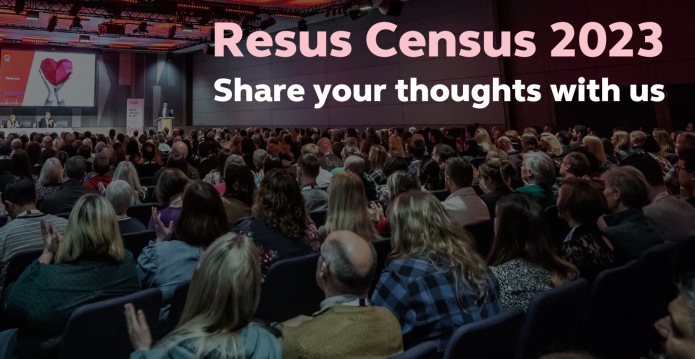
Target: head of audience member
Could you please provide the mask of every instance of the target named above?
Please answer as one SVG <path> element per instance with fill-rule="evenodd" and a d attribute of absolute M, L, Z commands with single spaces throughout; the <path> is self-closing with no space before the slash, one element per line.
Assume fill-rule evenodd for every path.
<path fill-rule="evenodd" d="M 354 155 L 347 157 L 344 163 L 344 170 L 350 172 L 354 173 L 361 177 L 363 176 L 365 169 L 365 163 L 364 159 L 359 156 Z"/>
<path fill-rule="evenodd" d="M 536 152 L 541 150 L 537 137 L 532 134 L 528 133 L 521 136 L 521 141 L 520 139 L 522 149 L 521 153 Z"/>
<path fill-rule="evenodd" d="M 156 149 L 154 145 L 154 144 L 147 142 L 142 145 L 142 156 L 145 162 L 149 162 L 153 161 L 156 155 Z"/>
<path fill-rule="evenodd" d="M 511 162 L 497 158 L 492 159 L 488 159 L 479 166 L 479 184 L 482 190 L 486 193 L 494 191 L 498 188 L 507 185 L 503 177 L 506 172 L 507 178 L 516 176 L 517 170 Z"/>
<path fill-rule="evenodd" d="M 523 129 L 522 135 L 529 134 L 530 134 L 536 137 L 538 136 L 538 134 L 537 130 L 533 127 L 527 127 Z"/>
<path fill-rule="evenodd" d="M 644 176 L 640 171 L 631 166 L 613 166 L 600 177 L 604 182 L 604 188 L 603 193 L 606 199 L 607 208 L 614 213 L 618 213 L 630 209 L 640 210 L 645 206 L 649 204 L 648 189 L 648 185 Z"/>
<path fill-rule="evenodd" d="M 108 146 L 106 143 L 102 142 L 99 142 L 95 145 L 94 152 L 96 154 L 102 153 L 103 150 L 109 147 Z M 55 140 L 54 143 L 54 148 L 56 148 L 55 145 Z M 59 146 L 58 148 L 60 148 Z"/>
<path fill-rule="evenodd" d="M 253 163 L 256 168 L 257 169 L 261 169 L 268 154 L 265 150 L 261 149 L 259 149 L 254 151 L 253 156 Z"/>
<path fill-rule="evenodd" d="M 675 145 L 674 141 L 666 130 L 659 128 L 655 128 L 652 133 L 654 138 L 655 138 L 660 147 L 661 151 L 664 155 L 673 154 L 675 153 Z"/>
<path fill-rule="evenodd" d="M 678 162 L 675 167 L 678 174 L 678 178 L 681 186 L 681 196 L 686 199 L 694 198 L 695 194 L 695 149 L 684 149 L 679 152 Z"/>
<path fill-rule="evenodd" d="M 284 167 L 280 158 L 269 155 L 267 155 L 263 163 L 262 172 L 263 170 L 263 176 L 268 175 L 272 170 L 276 169 L 281 171 Z"/>
<path fill-rule="evenodd" d="M 235 199 L 250 207 L 253 205 L 253 201 L 256 190 L 256 187 L 252 171 L 244 164 L 233 163 L 228 165 L 224 174 L 225 188 L 224 197 Z"/>
<path fill-rule="evenodd" d="M 453 193 L 461 189 L 471 187 L 473 178 L 473 167 L 470 162 L 462 158 L 454 157 L 447 160 L 445 168 L 445 188 Z"/>
<path fill-rule="evenodd" d="M 388 155 L 392 157 L 405 157 L 405 153 L 403 143 L 401 137 L 398 136 L 394 134 L 389 137 L 388 145 L 389 147 Z"/>
<path fill-rule="evenodd" d="M 360 176 L 355 173 L 348 171 L 342 171 L 337 173 L 332 177 L 329 191 L 327 217 L 325 227 L 327 233 L 340 230 L 346 230 L 351 231 L 368 241 L 373 241 L 380 238 L 369 216 L 368 207 L 364 185 Z"/>
<path fill-rule="evenodd" d="M 333 143 L 338 143 L 342 141 L 344 137 L 344 133 L 342 130 L 338 129 L 334 129 L 332 132 L 332 136 L 331 141 Z"/>
<path fill-rule="evenodd" d="M 167 207 L 175 199 L 182 196 L 185 188 L 189 181 L 185 173 L 177 169 L 168 168 L 163 171 L 159 179 L 154 192 L 157 201 L 162 208 Z"/>
<path fill-rule="evenodd" d="M 31 167 L 31 163 L 29 158 L 25 151 L 19 150 L 14 152 L 11 158 L 11 174 L 17 177 L 22 177 L 32 179 Z"/>
<path fill-rule="evenodd" d="M 506 136 L 502 136 L 497 139 L 496 146 L 499 149 L 505 152 L 509 152 L 514 150 L 511 140 L 507 137 Z"/>
<path fill-rule="evenodd" d="M 42 140 L 42 148 L 47 149 L 52 149 L 53 147 L 53 138 L 50 136 L 45 136 Z"/>
<path fill-rule="evenodd" d="M 185 159 L 188 155 L 188 148 L 183 140 L 178 142 L 174 143 L 171 148 L 172 148 L 171 153 L 174 154 L 181 154 Z"/>
<path fill-rule="evenodd" d="M 23 149 L 23 144 L 21 140 L 19 139 L 13 139 L 11 142 L 11 146 L 12 152 L 16 152 Z"/>
<path fill-rule="evenodd" d="M 557 137 L 550 133 L 542 133 L 540 139 L 540 143 L 539 143 L 541 150 L 545 152 L 550 155 L 558 156 L 562 154 L 562 146 L 558 140 Z"/>
<path fill-rule="evenodd" d="M 57 158 L 49 158 L 45 160 L 39 176 L 39 182 L 38 180 L 40 186 L 55 185 L 59 185 L 63 182 L 64 174 L 63 166 Z"/>
<path fill-rule="evenodd" d="M 573 137 L 566 131 L 558 131 L 556 135 L 556 137 L 562 146 L 569 146 Z"/>
<path fill-rule="evenodd" d="M 563 219 L 573 228 L 578 225 L 587 225 L 592 226 L 596 225 L 598 218 L 605 214 L 607 208 L 606 199 L 598 185 L 590 180 L 578 178 L 568 178 L 562 181 L 562 186 L 558 192 L 557 204 L 559 217 Z"/>
<path fill-rule="evenodd" d="M 205 248 L 211 244 L 215 239 L 229 232 L 229 224 L 226 216 L 225 209 L 218 192 L 211 184 L 200 180 L 190 182 L 185 188 L 182 200 L 184 204 L 175 231 L 175 239 L 182 241 L 191 246 Z"/>
<path fill-rule="evenodd" d="M 36 209 L 36 203 L 37 199 L 35 183 L 30 178 L 17 178 L 6 185 L 1 194 L 2 201 L 9 216 L 13 220 L 20 214 L 26 211 Z"/>
<path fill-rule="evenodd" d="M 668 304 L 668 314 L 657 321 L 654 325 L 659 334 L 665 339 L 664 347 L 668 358 L 677 359 L 691 359 L 695 358 L 695 277 L 691 274 L 683 277 L 678 284 L 679 296 Z"/>
<path fill-rule="evenodd" d="M 317 284 L 324 292 L 327 298 L 341 295 L 350 294 L 360 297 L 368 296 L 375 273 L 377 258 L 375 249 L 370 242 L 366 241 L 357 234 L 346 230 L 338 230 L 330 233 L 319 249 L 320 254 L 317 266 L 316 277 Z"/>
<path fill-rule="evenodd" d="M 484 152 L 489 152 L 494 146 L 487 130 L 483 129 L 484 128 L 479 128 L 476 132 L 475 136 L 475 140 L 479 148 L 482 148 Z"/>
<path fill-rule="evenodd" d="M 137 171 L 133 163 L 128 161 L 123 162 L 119 163 L 114 173 L 113 180 L 120 180 L 124 181 L 129 184 L 131 189 L 132 193 L 130 204 L 140 204 L 141 200 L 140 199 L 144 196 L 147 191 L 147 188 L 141 185 Z"/>
<path fill-rule="evenodd" d="M 98 175 L 107 175 L 110 169 L 109 160 L 109 158 L 103 153 L 95 156 L 93 163 L 93 168 L 94 172 Z"/>
<path fill-rule="evenodd" d="M 253 212 L 256 215 L 264 218 L 268 227 L 278 230 L 286 237 L 293 240 L 299 240 L 305 233 L 309 225 L 309 221 L 304 199 L 298 186 L 295 177 L 286 171 L 280 170 L 272 170 L 265 173 L 255 197 Z"/>
<path fill-rule="evenodd" d="M 589 175 L 591 169 L 589 160 L 584 154 L 577 152 L 572 152 L 563 158 L 560 166 L 559 175 L 566 179 L 573 177 L 583 177 Z"/>
<path fill-rule="evenodd" d="M 404 158 L 398 157 L 391 157 L 386 160 L 383 168 L 384 176 L 388 178 L 397 171 L 408 171 L 408 162 Z"/>
<path fill-rule="evenodd" d="M 319 147 L 320 155 L 323 156 L 332 152 L 332 149 L 331 142 L 328 138 L 322 137 L 317 143 L 318 149 Z"/>
<path fill-rule="evenodd" d="M 0 139 L 0 156 L 10 156 L 12 152 L 11 141 L 7 139 Z"/>
<path fill-rule="evenodd" d="M 65 136 L 65 144 L 70 145 L 76 140 L 75 134 L 69 133 Z"/>
<path fill-rule="evenodd" d="M 572 140 L 576 142 L 581 141 L 584 137 L 588 135 L 588 130 L 586 126 L 580 125 L 575 125 L 572 129 Z"/>
<path fill-rule="evenodd" d="M 320 171 L 319 158 L 312 154 L 305 154 L 300 156 L 297 162 L 297 166 L 296 175 L 300 186 L 312 185 L 316 185 L 316 179 L 318 176 Z"/>
<path fill-rule="evenodd" d="M 280 148 L 277 144 L 269 143 L 266 148 L 266 150 L 269 156 L 276 157 L 278 157 L 280 153 Z"/>
<path fill-rule="evenodd" d="M 389 158 L 386 150 L 381 146 L 377 144 L 371 145 L 370 143 L 369 159 L 370 163 L 370 167 L 372 171 L 377 170 L 383 170 L 385 164 L 388 158 Z"/>
<path fill-rule="evenodd" d="M 261 262 L 258 250 L 252 239 L 232 233 L 226 233 L 215 241 L 204 251 L 191 279 L 188 297 L 179 322 L 175 329 L 160 341 L 156 346 L 167 347 L 174 347 L 184 341 L 192 341 L 194 347 L 200 348 L 198 354 L 202 357 L 219 355 L 219 348 L 227 348 L 227 354 L 231 357 L 243 356 L 243 347 L 230 347 L 229 344 L 240 331 L 252 322 L 260 299 L 261 283 Z M 229 273 L 221 276 L 220 273 Z"/>
<path fill-rule="evenodd" d="M 647 136 L 641 131 L 632 131 L 630 134 L 630 139 L 633 148 L 639 146 L 644 146 L 647 140 Z"/>
<path fill-rule="evenodd" d="M 582 146 L 586 147 L 602 164 L 606 162 L 607 158 L 605 149 L 602 140 L 599 138 L 591 135 L 585 137 Z"/>
<path fill-rule="evenodd" d="M 676 154 L 679 155 L 680 151 L 687 149 L 695 149 L 695 133 L 687 132 L 682 132 L 676 137 L 675 146 L 676 150 Z"/>
<path fill-rule="evenodd" d="M 69 157 L 69 156 L 66 152 L 62 151 L 59 151 L 55 153 L 55 158 L 57 158 L 61 163 L 64 167 Z M 46 152 L 50 150 L 47 150 L 43 152 Z"/>
<path fill-rule="evenodd" d="M 241 150 L 243 155 L 248 155 L 253 154 L 253 153 L 256 149 L 256 147 L 252 139 L 248 137 L 243 137 L 241 143 Z"/>
<path fill-rule="evenodd" d="M 406 151 L 409 156 L 414 160 L 421 160 L 426 150 L 426 145 L 424 139 L 420 135 L 414 136 L 406 142 Z"/>
<path fill-rule="evenodd" d="M 392 251 L 390 255 L 390 260 L 417 258 L 426 255 L 445 271 L 453 274 L 457 283 L 463 282 L 468 284 L 468 291 L 472 292 L 474 296 L 483 301 L 488 300 L 494 291 L 489 280 L 490 272 L 483 259 L 473 248 L 473 241 L 466 231 L 463 231 L 458 223 L 452 220 L 438 199 L 429 193 L 418 190 L 411 190 L 396 197 L 392 204 L 388 219 L 392 229 Z M 464 294 L 462 286 L 456 286 L 461 292 L 456 294 L 458 298 Z"/>
<path fill-rule="evenodd" d="M 132 202 L 132 199 L 134 192 L 128 182 L 121 180 L 113 180 L 106 189 L 105 197 L 111 204 L 117 217 L 124 218 L 127 216 L 127 211 Z"/>
<path fill-rule="evenodd" d="M 33 141 L 29 143 L 28 143 L 25 151 L 30 161 L 30 165 L 33 166 L 40 163 L 41 149 L 41 148 L 38 142 L 33 142 Z"/>
<path fill-rule="evenodd" d="M 577 267 L 557 257 L 552 250 L 553 245 L 549 229 L 541 206 L 529 196 L 519 193 L 512 193 L 501 198 L 497 203 L 495 219 L 495 235 L 487 262 L 491 266 L 498 266 L 514 259 L 521 259 L 531 264 L 544 268 L 550 272 L 552 281 L 555 286 L 559 286 L 576 278 L 578 274 Z"/>
<path fill-rule="evenodd" d="M 504 160 L 508 160 L 509 155 L 505 152 L 497 148 L 494 148 L 486 154 L 485 159 L 487 160 L 496 158 L 497 159 Z"/>
<path fill-rule="evenodd" d="M 184 174 L 188 174 L 188 164 L 185 157 L 184 157 L 180 154 L 176 153 L 171 155 L 170 156 L 167 161 L 166 166 L 167 169 L 176 169 L 184 173 Z"/>
<path fill-rule="evenodd" d="M 619 151 L 630 152 L 632 149 L 632 142 L 629 134 L 625 131 L 617 131 L 612 135 L 611 141 L 614 147 L 615 152 L 618 153 Z"/>
<path fill-rule="evenodd" d="M 347 145 L 345 145 L 341 151 L 341 158 L 346 159 L 351 156 L 357 156 L 362 157 L 362 154 L 358 147 Z"/>
<path fill-rule="evenodd" d="M 444 144 L 439 144 L 434 146 L 431 157 L 436 161 L 439 166 L 443 166 L 444 164 L 449 158 L 456 157 L 457 155 L 455 151 L 451 146 Z"/>
<path fill-rule="evenodd" d="M 663 171 L 658 163 L 652 156 L 647 153 L 635 153 L 624 159 L 620 164 L 620 166 L 632 166 L 641 172 L 644 176 L 649 188 L 649 201 L 651 202 L 658 194 L 668 191 L 663 178 Z"/>
<path fill-rule="evenodd" d="M 420 182 L 426 190 L 430 191 L 434 191 L 443 189 L 443 185 L 440 180 L 440 167 L 434 159 L 430 158 L 431 159 L 424 160 L 420 165 L 419 174 L 419 178 Z"/>
<path fill-rule="evenodd" d="M 133 138 L 127 142 L 125 149 L 125 155 L 130 156 L 129 159 L 131 161 L 137 161 L 140 157 L 140 147 L 137 141 Z"/>
<path fill-rule="evenodd" d="M 536 185 L 547 185 L 552 184 L 555 174 L 555 166 L 551 158 L 543 152 L 529 152 L 524 154 L 521 169 L 521 177 L 526 183 Z"/>
<path fill-rule="evenodd" d="M 387 185 L 389 200 L 393 201 L 399 194 L 407 192 L 411 190 L 421 190 L 420 183 L 416 175 L 412 174 L 408 170 L 404 170 L 394 172 L 391 176 L 389 176 L 387 181 Z"/>

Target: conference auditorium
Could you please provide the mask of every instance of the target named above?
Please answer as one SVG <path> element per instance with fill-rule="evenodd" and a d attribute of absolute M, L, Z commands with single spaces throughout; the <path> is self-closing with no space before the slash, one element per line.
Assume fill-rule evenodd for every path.
<path fill-rule="evenodd" d="M 695 359 L 695 46 L 695 2 L 678 0 L 149 0 L 0 0 L 0 309 L 0 359 L 266 359 L 295 358 L 378 359 L 535 359 L 650 358 Z M 611 57 L 607 53 L 626 34 L 608 29 L 621 22 L 635 30 L 622 49 L 632 49 L 635 56 Z M 608 47 L 602 56 L 588 56 L 583 49 L 597 49 L 599 31 L 579 32 L 591 21 L 606 29 Z M 563 21 L 580 34 L 562 45 L 577 52 L 573 57 L 550 56 L 568 34 L 552 28 Z M 557 99 L 550 87 L 579 85 L 578 98 Z M 657 49 L 645 23 L 661 25 L 659 56 L 642 56 Z M 266 56 L 251 47 L 267 32 Z M 342 34 L 343 56 L 337 55 L 335 34 Z M 224 24 L 241 30 L 216 33 L 215 25 Z M 590 82 L 607 88 L 592 92 Z M 514 34 L 534 32 L 521 41 Z M 520 82 L 528 91 L 517 97 Z M 225 41 L 236 42 L 238 54 Z"/>

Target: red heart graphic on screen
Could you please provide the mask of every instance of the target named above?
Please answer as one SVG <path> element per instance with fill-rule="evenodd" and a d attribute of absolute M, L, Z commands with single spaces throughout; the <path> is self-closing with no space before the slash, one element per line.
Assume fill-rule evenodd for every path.
<path fill-rule="evenodd" d="M 43 72 L 44 76 L 48 82 L 55 86 L 60 84 L 65 81 L 72 71 L 73 66 L 71 60 L 63 59 L 57 62 L 55 60 L 47 58 L 42 61 L 40 68 Z"/>

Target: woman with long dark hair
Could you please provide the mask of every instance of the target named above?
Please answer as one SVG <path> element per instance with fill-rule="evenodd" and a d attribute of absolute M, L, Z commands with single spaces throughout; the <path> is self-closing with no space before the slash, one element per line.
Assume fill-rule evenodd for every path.
<path fill-rule="evenodd" d="M 28 156 L 24 150 L 18 150 L 12 155 L 11 160 L 11 174 L 19 178 L 26 178 L 31 179 L 35 182 L 37 182 L 38 177 L 31 173 L 31 162 Z"/>
<path fill-rule="evenodd" d="M 251 216 L 254 196 L 256 191 L 256 187 L 254 177 L 252 171 L 245 165 L 234 163 L 228 165 L 225 171 L 225 191 L 222 200 L 226 213 L 227 219 L 230 226 L 235 224 L 239 219 Z"/>

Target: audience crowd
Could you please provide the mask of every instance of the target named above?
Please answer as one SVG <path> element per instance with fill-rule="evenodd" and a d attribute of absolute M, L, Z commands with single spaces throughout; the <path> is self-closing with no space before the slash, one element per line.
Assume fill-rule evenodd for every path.
<path fill-rule="evenodd" d="M 526 311 L 533 296 L 583 277 L 591 283 L 601 271 L 625 264 L 661 243 L 676 243 L 695 235 L 695 132 L 615 128 L 612 134 L 598 133 L 580 124 L 563 131 L 552 126 L 524 128 L 522 132 L 475 124 L 459 128 L 326 129 L 269 129 L 265 128 L 155 131 L 140 134 L 34 133 L 29 136 L 0 132 L 0 192 L 7 223 L 0 228 L 0 285 L 3 316 L 17 327 L 0 333 L 0 352 L 8 358 L 56 358 L 69 317 L 80 306 L 157 287 L 163 293 L 159 322 L 167 322 L 176 286 L 190 280 L 190 289 L 180 321 L 171 332 L 151 333 L 143 312 L 129 303 L 124 309 L 135 358 L 388 358 L 426 341 L 434 341 L 441 358 L 455 329 L 519 306 Z M 326 297 L 312 316 L 302 316 L 280 323 L 265 323 L 253 319 L 269 269 L 276 262 L 317 253 L 316 282 Z M 668 305 L 669 314 L 654 325 L 665 340 L 664 352 L 674 358 L 695 358 L 695 277 L 684 278 L 677 298 Z M 16 281 L 3 288 L 10 258 L 27 250 L 44 250 Z M 152 239 L 136 257 L 125 248 L 121 236 L 153 231 Z M 487 222 L 494 228 L 492 243 L 482 243 L 462 227 Z M 374 242 L 390 238 L 391 251 L 385 263 L 378 263 Z M 148 224 L 129 216 L 131 206 L 146 204 L 151 214 Z M 559 235 L 551 229 L 552 218 L 565 223 L 570 230 Z"/>

